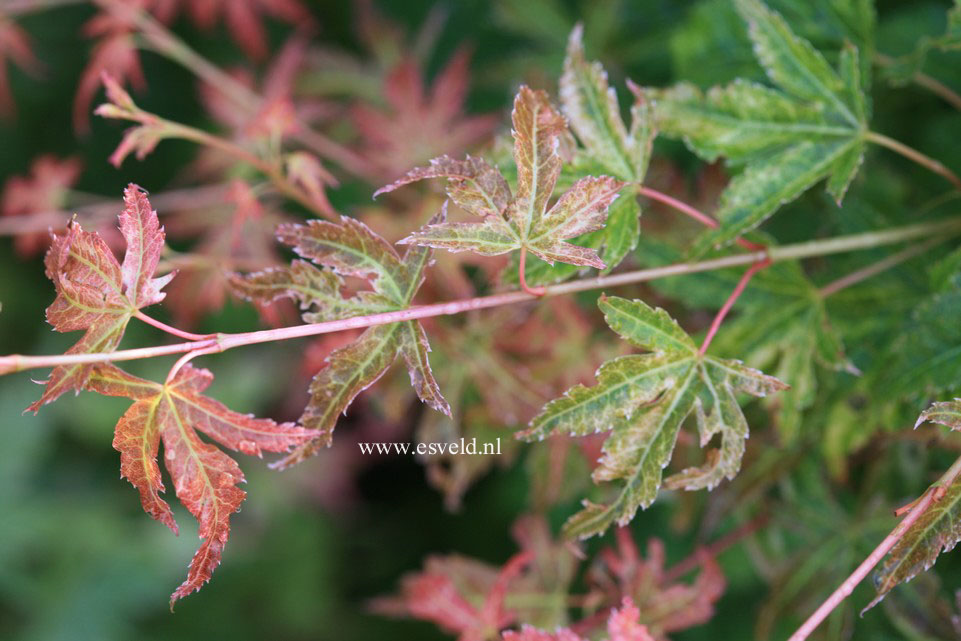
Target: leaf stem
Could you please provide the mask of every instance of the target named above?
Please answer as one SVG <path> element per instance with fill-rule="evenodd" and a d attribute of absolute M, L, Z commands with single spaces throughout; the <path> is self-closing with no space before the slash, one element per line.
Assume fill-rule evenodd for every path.
<path fill-rule="evenodd" d="M 750 266 L 745 272 L 731 293 L 714 318 L 698 351 L 699 357 L 704 355 L 726 316 L 730 311 L 736 301 L 743 292 L 747 285 L 756 273 L 772 264 L 772 260 L 766 256 L 766 257 Z"/>
<path fill-rule="evenodd" d="M 943 177 L 953 184 L 957 189 L 961 191 L 961 178 L 941 163 L 898 141 L 877 132 L 869 131 L 865 135 L 866 140 L 889 149 Z"/>
<path fill-rule="evenodd" d="M 824 299 L 846 288 L 868 279 L 912 258 L 945 241 L 948 237 L 938 237 L 929 239 L 923 242 L 913 245 L 835 280 L 820 288 L 817 293 Z"/>
<path fill-rule="evenodd" d="M 661 202 L 690 217 L 704 225 L 712 229 L 718 228 L 718 223 L 715 219 L 686 203 L 661 192 L 645 186 L 639 185 L 637 189 L 639 195 Z M 735 242 L 742 247 L 750 251 L 759 251 L 764 249 L 764 246 L 738 237 Z"/>
<path fill-rule="evenodd" d="M 911 80 L 917 85 L 930 91 L 944 100 L 956 109 L 961 110 L 961 96 L 940 81 L 922 72 L 918 71 L 911 76 Z M 877 51 L 874 56 L 874 62 L 878 65 L 884 67 L 890 66 L 895 63 L 895 59 Z"/>
<path fill-rule="evenodd" d="M 543 286 L 533 288 L 529 286 L 526 280 L 526 264 L 527 248 L 523 246 L 520 250 L 519 261 L 519 283 L 522 290 L 530 295 L 539 297 L 545 295 L 546 291 Z"/>
<path fill-rule="evenodd" d="M 136 318 L 147 324 L 152 326 L 177 337 L 193 341 L 202 341 L 217 337 L 213 334 L 208 334 L 202 335 L 178 329 L 151 317 L 138 310 L 132 315 Z"/>
<path fill-rule="evenodd" d="M 961 473 L 961 457 L 959 457 L 936 483 L 929 487 L 904 518 L 897 526 L 821 605 L 791 636 L 788 641 L 803 641 L 829 616 L 832 611 L 852 593 L 854 589 L 872 570 L 930 507 L 944 495 L 945 490 Z"/>
<path fill-rule="evenodd" d="M 203 57 L 148 13 L 115 0 L 96 0 L 98 4 L 112 11 L 120 11 L 138 27 L 150 46 L 149 49 L 179 64 L 236 103 L 238 107 L 253 112 L 261 101 L 260 96 Z M 330 139 L 298 119 L 298 130 L 293 137 L 323 157 L 328 158 L 355 175 L 363 175 L 369 164 L 360 156 L 348 148 Z"/>
<path fill-rule="evenodd" d="M 103 353 L 32 356 L 16 355 L 0 356 L 0 374 L 59 365 L 123 361 L 183 353 L 219 346 L 221 351 L 240 346 L 298 338 L 392 323 L 454 314 L 535 300 L 535 295 L 519 290 L 487 296 L 413 307 L 403 310 L 317 323 L 234 334 L 221 333 L 205 340 Z M 681 263 L 605 276 L 582 279 L 545 287 L 544 297 L 555 296 L 644 282 L 662 278 L 755 264 L 769 259 L 772 263 L 867 249 L 939 234 L 961 234 L 961 216 L 949 219 L 877 231 L 769 248 L 764 251 L 737 254 L 691 263 Z"/>

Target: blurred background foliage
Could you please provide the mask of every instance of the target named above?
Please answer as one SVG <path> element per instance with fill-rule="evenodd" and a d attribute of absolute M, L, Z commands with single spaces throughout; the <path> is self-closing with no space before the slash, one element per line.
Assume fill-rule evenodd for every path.
<path fill-rule="evenodd" d="M 21 640 L 234 639 L 338 640 L 447 638 L 430 624 L 372 616 L 366 601 L 394 589 L 401 575 L 417 568 L 429 553 L 457 552 L 499 565 L 515 550 L 509 527 L 529 506 L 530 481 L 522 464 L 492 470 L 464 496 L 460 510 L 451 513 L 414 458 L 385 457 L 344 483 L 333 449 L 282 475 L 258 461 L 241 459 L 251 496 L 233 522 L 231 541 L 212 584 L 168 613 L 166 595 L 180 580 L 196 543 L 191 519 L 174 503 L 184 531 L 178 539 L 143 515 L 130 485 L 119 479 L 117 454 L 110 446 L 114 424 L 127 402 L 82 393 L 24 417 L 21 410 L 40 393 L 26 374 L 0 378 L 0 638 Z M 777 497 L 775 520 L 786 522 L 720 558 L 729 584 L 711 623 L 672 636 L 680 641 L 782 637 L 891 527 L 884 505 L 911 497 L 951 456 L 918 440 L 865 446 L 863 437 L 843 431 L 824 435 L 825 460 L 798 461 L 797 451 L 755 453 L 738 480 L 711 494 L 671 496 L 635 519 L 631 527 L 638 542 L 655 535 L 666 541 L 669 562 L 680 560 L 699 542 L 763 509 L 751 497 Z M 682 78 L 706 87 L 740 77 L 762 79 L 740 20 L 726 0 L 467 0 L 452 2 L 380 0 L 376 8 L 401 31 L 437 41 L 422 51 L 428 76 L 436 74 L 462 44 L 473 50 L 468 113 L 497 113 L 503 131 L 511 95 L 522 81 L 555 92 L 568 34 L 576 21 L 583 21 L 589 55 L 603 61 L 619 88 L 627 76 L 639 84 L 661 86 Z M 196 149 L 184 142 L 164 143 L 142 163 L 129 161 L 118 170 L 106 163 L 121 134 L 117 124 L 94 119 L 90 135 L 75 135 L 69 106 L 90 45 L 79 30 L 94 11 L 87 6 L 67 6 L 18 18 L 45 67 L 42 79 L 10 71 L 17 116 L 0 123 L 0 178 L 26 173 L 36 155 L 80 156 L 84 166 L 75 191 L 119 199 L 122 188 L 131 180 L 154 192 L 178 185 Z M 943 32 L 946 2 L 880 0 L 876 32 L 845 22 L 841 1 L 775 0 L 796 31 L 830 54 L 847 38 L 890 57 L 908 55 L 922 36 Z M 961 118 L 934 95 L 902 86 L 912 70 L 880 68 L 874 80 L 875 127 L 955 167 L 961 167 Z M 0 241 L 0 353 L 59 354 L 75 337 L 53 334 L 40 319 L 54 294 L 38 257 L 22 260 L 6 237 Z M 883 608 L 857 623 L 855 639 L 957 639 L 951 620 L 958 613 L 946 596 L 961 585 L 961 557 L 948 555 L 936 571 L 894 592 Z M 849 233 L 912 220 L 915 205 L 945 191 L 940 179 L 875 150 L 880 157 L 858 182 L 843 215 L 823 215 L 816 224 Z M 296 418 L 297 408 L 285 403 L 290 364 L 299 362 L 302 345 L 278 344 L 246 348 L 218 356 L 212 395 L 234 409 L 285 419 Z M 882 277 L 883 290 L 872 299 L 833 306 L 855 363 L 870 358 L 891 336 L 869 323 L 880 302 L 910 307 L 913 283 L 927 275 L 907 265 Z M 149 89 L 135 96 L 142 108 L 195 126 L 212 127 L 189 72 L 149 52 L 142 57 Z M 375 51 L 358 36 L 353 2 L 307 1 L 320 26 L 315 40 L 361 62 L 396 59 L 403 51 Z M 679 144 L 659 141 L 652 179 L 710 199 L 711 178 Z M 173 29 L 203 55 L 223 66 L 248 64 L 223 27 L 205 33 L 180 18 Z M 812 209 L 836 211 L 816 189 L 772 221 L 771 229 L 782 243 L 810 237 Z M 313 79 L 330 98 L 379 95 L 381 79 L 361 67 Z M 228 331 L 256 327 L 257 317 L 248 306 L 232 302 L 201 320 L 200 329 Z M 354 213 L 370 205 L 371 183 L 348 180 L 329 195 L 337 210 Z M 946 85 L 961 89 L 961 64 L 933 50 L 918 64 Z M 833 618 L 823 638 L 849 636 L 856 608 L 852 605 Z M 133 364 L 132 372 L 161 380 L 169 362 Z M 575 491 L 550 514 L 556 527 L 576 506 Z M 149 344 L 155 333 L 132 325 L 124 344 Z M 828 400 L 813 409 L 814 422 L 844 411 Z M 270 22 L 271 46 L 281 44 L 288 27 Z M 896 417 L 889 429 L 905 430 L 912 418 Z M 521 449 L 519 456 L 534 466 L 537 452 Z M 847 259 L 853 267 L 871 260 L 863 254 Z M 772 472 L 786 466 L 799 471 L 789 477 Z M 672 295 L 667 285 L 644 295 Z M 349 425 L 337 435 L 352 444 Z M 585 354 L 590 370 L 602 359 Z M 850 451 L 859 451 L 848 473 Z M 854 600 L 866 603 L 866 587 Z"/>

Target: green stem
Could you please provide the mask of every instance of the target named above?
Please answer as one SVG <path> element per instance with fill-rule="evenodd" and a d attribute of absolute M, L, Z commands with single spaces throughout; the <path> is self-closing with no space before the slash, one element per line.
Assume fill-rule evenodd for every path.
<path fill-rule="evenodd" d="M 217 334 L 214 338 L 177 344 L 101 353 L 39 356 L 12 355 L 0 356 L 0 374 L 59 365 L 124 361 L 203 350 L 208 354 L 241 346 L 291 339 L 400 322 L 454 314 L 535 300 L 537 296 L 519 290 L 489 296 L 438 303 L 389 312 L 332 321 L 234 334 Z M 872 248 L 936 235 L 961 233 L 961 216 L 950 219 L 873 232 L 813 241 L 723 257 L 692 263 L 684 263 L 578 280 L 546 287 L 542 297 L 554 296 L 644 282 L 661 278 L 754 264 L 768 259 L 772 262 L 801 259 Z"/>
<path fill-rule="evenodd" d="M 865 139 L 893 151 L 943 177 L 953 184 L 957 189 L 961 191 L 961 178 L 941 163 L 898 141 L 877 132 L 869 131 L 865 135 Z"/>

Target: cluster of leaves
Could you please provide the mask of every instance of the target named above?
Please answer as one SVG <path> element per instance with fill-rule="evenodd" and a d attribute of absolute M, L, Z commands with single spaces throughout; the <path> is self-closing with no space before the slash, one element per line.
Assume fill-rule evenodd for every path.
<path fill-rule="evenodd" d="M 429 84 L 423 73 L 441 21 L 435 13 L 413 40 L 359 2 L 361 56 L 313 44 L 306 36 L 314 21 L 298 0 L 125 4 L 103 0 L 84 32 L 98 39 L 76 95 L 75 124 L 80 131 L 102 82 L 109 101 L 97 114 L 134 122 L 110 160 L 118 167 L 130 153 L 144 159 L 165 139 L 187 139 L 205 147 L 188 172 L 192 181 L 224 182 L 212 196 L 196 185 L 164 211 L 171 234 L 198 241 L 187 253 L 170 251 L 158 217 L 140 188 L 128 186 L 117 235 L 96 207 L 64 218 L 81 167 L 74 159 L 38 158 L 29 176 L 8 181 L 0 212 L 17 232 L 17 250 L 27 256 L 49 243 L 45 269 L 57 292 L 46 318 L 57 332 L 85 332 L 51 373 L 34 411 L 72 390 L 133 400 L 114 431 L 123 475 L 138 489 L 145 512 L 177 532 L 157 461 L 160 446 L 177 497 L 198 522 L 202 543 L 171 603 L 204 585 L 220 562 L 233 514 L 245 499 L 238 463 L 199 434 L 241 454 L 284 453 L 272 467 L 287 468 L 331 446 L 338 421 L 393 423 L 420 442 L 511 439 L 500 458 L 424 456 L 428 479 L 455 510 L 470 485 L 497 463 L 510 464 L 530 444 L 531 506 L 538 513 L 590 496 L 562 529 L 565 537 L 588 538 L 617 526 L 617 548 L 603 548 L 582 574 L 587 593 L 574 594 L 580 550 L 554 538 L 542 516 L 525 518 L 514 529 L 521 551 L 500 568 L 460 556 L 435 556 L 401 582 L 400 596 L 376 600 L 374 610 L 428 620 L 465 640 L 502 639 L 516 641 L 655 640 L 710 620 L 726 579 L 709 553 L 698 553 L 701 574 L 689 585 L 665 567 L 664 545 L 652 538 L 642 559 L 626 526 L 664 491 L 722 488 L 702 510 L 697 497 L 671 493 L 681 519 L 701 516 L 703 532 L 714 532 L 727 507 L 739 518 L 749 503 L 780 512 L 821 503 L 839 523 L 848 516 L 827 486 L 840 480 L 864 486 L 858 501 L 876 500 L 877 466 L 864 482 L 846 473 L 862 450 L 907 425 L 922 404 L 959 389 L 957 312 L 961 307 L 960 251 L 938 256 L 924 273 L 879 249 L 868 258 L 893 270 L 884 287 L 860 283 L 874 268 L 861 258 L 763 264 L 716 337 L 700 311 L 720 309 L 719 323 L 747 282 L 736 269 L 678 276 L 622 297 L 601 295 L 596 306 L 619 342 L 604 330 L 594 306 L 554 300 L 523 309 L 425 321 L 402 316 L 420 303 L 486 294 L 494 280 L 534 293 L 594 268 L 603 276 L 628 262 L 657 267 L 691 258 L 733 256 L 733 242 L 754 249 L 833 232 L 863 232 L 911 219 L 870 175 L 856 181 L 870 142 L 898 146 L 868 128 L 883 101 L 872 99 L 873 59 L 892 77 L 917 75 L 928 53 L 958 50 L 960 5 L 948 12 L 948 29 L 892 63 L 874 52 L 874 8 L 865 0 L 823 3 L 773 2 L 786 17 L 760 0 L 701 3 L 675 37 L 709 49 L 729 36 L 752 50 L 757 64 L 740 61 L 741 77 L 709 89 L 692 80 L 661 89 L 629 82 L 629 125 L 605 67 L 586 56 L 584 39 L 611 52 L 614 9 L 586 9 L 585 24 L 568 31 L 563 8 L 544 0 L 534 9 L 559 17 L 567 47 L 556 94 L 522 85 L 514 98 L 510 134 L 478 154 L 458 155 L 490 138 L 498 118 L 465 113 L 470 55 L 461 47 Z M 220 335 L 193 335 L 196 346 L 162 384 L 142 379 L 95 355 L 117 351 L 132 318 L 162 326 L 142 311 L 165 299 L 178 323 L 192 326 L 227 303 L 227 293 L 256 304 L 264 322 L 281 324 L 295 302 L 306 325 L 355 320 L 356 333 L 314 343 L 301 368 L 311 378 L 306 397 L 294 391 L 282 411 L 304 407 L 296 424 L 241 415 L 204 394 L 214 375 L 185 361 L 223 348 Z M 641 201 L 676 168 L 652 156 L 656 134 L 682 141 L 698 158 L 732 173 L 706 230 L 690 244 L 684 228 L 654 219 L 641 238 Z M 758 628 L 766 637 L 788 600 L 824 591 L 842 567 L 822 567 L 841 543 L 819 521 L 800 534 L 777 521 L 769 529 L 773 550 L 754 550 L 759 572 L 773 587 Z M 939 497 L 894 546 L 876 577 L 877 600 L 923 570 L 961 539 L 961 483 L 953 468 L 930 490 Z M 123 87 L 145 85 L 137 48 L 144 43 L 199 73 L 203 103 L 227 133 L 222 137 L 163 118 L 138 106 Z M 207 29 L 221 16 L 251 60 L 263 61 L 269 49 L 260 13 L 301 26 L 260 75 L 218 71 L 164 29 L 181 11 Z M 382 186 L 383 203 L 341 217 L 328 194 L 346 176 Z M 502 2 L 496 14 L 559 56 L 556 25 L 525 22 L 524 10 Z M 0 53 L 28 70 L 36 67 L 25 33 L 0 15 Z M 961 430 L 961 401 L 938 402 L 918 418 Z M 804 453 L 826 463 L 831 479 L 794 471 Z M 300 221 L 279 205 L 278 193 L 324 219 Z M 444 197 L 401 187 L 432 178 L 445 178 Z M 701 32 L 714 17 L 737 13 L 740 22 L 711 24 L 713 41 Z M 869 533 L 884 520 L 864 507 Z M 299 256 L 285 264 L 273 240 Z M 809 191 L 823 180 L 832 203 Z M 5 67 L 0 66 L 0 106 L 6 94 Z M 569 620 L 575 602 L 584 618 Z M 377 398 L 363 392 L 380 381 Z"/>

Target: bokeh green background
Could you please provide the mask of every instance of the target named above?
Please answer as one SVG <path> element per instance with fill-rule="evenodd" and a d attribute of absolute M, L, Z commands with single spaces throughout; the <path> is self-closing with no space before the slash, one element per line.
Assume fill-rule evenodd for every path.
<path fill-rule="evenodd" d="M 197 542 L 194 522 L 178 504 L 173 505 L 183 531 L 178 539 L 143 514 L 133 488 L 119 477 L 118 455 L 110 446 L 113 427 L 128 401 L 86 395 L 65 397 L 33 416 L 20 413 L 40 392 L 27 373 L 0 378 L 0 639 L 51 641 L 155 639 L 352 639 L 445 639 L 432 625 L 379 618 L 364 611 L 367 599 L 393 590 L 403 572 L 417 569 L 428 553 L 455 551 L 499 564 L 515 550 L 508 528 L 526 505 L 527 480 L 521 467 L 493 472 L 468 494 L 460 514 L 445 513 L 440 496 L 426 485 L 421 468 L 411 459 L 387 459 L 359 476 L 358 499 L 338 511 L 323 508 L 311 492 L 311 483 L 332 461 L 323 454 L 290 472 L 272 473 L 262 461 L 240 457 L 250 495 L 233 525 L 224 561 L 210 585 L 169 612 L 166 597 L 181 580 Z M 625 75 L 641 84 L 662 85 L 681 77 L 705 85 L 744 75 L 759 77 L 740 25 L 724 2 L 655 0 L 564 2 L 560 0 L 464 1 L 442 5 L 448 15 L 429 69 L 435 70 L 465 41 L 474 47 L 471 111 L 503 110 L 521 80 L 549 82 L 559 74 L 566 37 L 575 20 L 586 20 L 588 52 L 604 60 L 619 86 Z M 12 70 L 17 118 L 0 124 L 0 178 L 25 173 L 36 154 L 79 155 L 86 166 L 77 190 L 116 198 L 131 180 L 154 192 L 165 189 L 196 150 L 185 142 L 164 143 L 144 162 L 129 160 L 118 171 L 105 162 L 121 134 L 118 124 L 94 120 L 90 136 L 76 137 L 70 124 L 70 103 L 90 45 L 78 31 L 93 9 L 77 6 L 32 14 L 22 20 L 47 71 L 41 81 Z M 54 293 L 39 260 L 17 259 L 9 239 L 0 239 L 0 353 L 59 353 L 76 337 L 54 334 L 41 319 Z M 283 376 L 271 376 L 297 359 L 297 345 L 249 347 L 216 357 L 214 395 L 234 409 L 277 416 Z M 879 129 L 943 159 L 959 159 L 960 119 L 930 94 L 878 87 L 874 94 Z M 740 552 L 723 557 L 731 584 L 711 625 L 676 635 L 676 639 L 748 639 L 766 588 Z M 197 102 L 194 80 L 185 70 L 147 53 L 143 59 L 149 89 L 137 98 L 142 107 L 189 124 L 212 126 Z M 879 48 L 894 55 L 908 50 L 919 35 L 943 29 L 944 2 L 880 2 Z M 351 27 L 351 2 L 309 2 L 321 26 L 319 38 L 352 51 L 359 48 Z M 687 555 L 691 542 L 669 528 L 670 506 L 660 505 L 638 517 L 633 526 L 638 541 L 653 533 L 666 538 L 672 561 Z M 203 34 L 181 20 L 175 30 L 205 55 L 224 65 L 244 61 L 223 30 Z M 413 31 L 435 4 L 423 0 L 378 3 L 385 15 Z M 251 310 L 232 305 L 203 323 L 223 332 L 255 325 Z M 917 193 L 936 193 L 943 185 L 897 160 L 885 159 Z M 332 196 L 344 212 L 369 201 L 370 185 L 350 184 Z M 927 69 L 948 84 L 961 88 L 961 69 L 934 55 Z M 132 325 L 124 345 L 147 345 L 157 334 Z M 133 365 L 133 372 L 162 379 L 169 361 Z M 665 145 L 663 151 L 693 165 L 677 146 Z M 270 31 L 275 45 L 283 41 L 284 27 L 274 24 Z M 807 3 L 780 3 L 801 12 Z"/>

